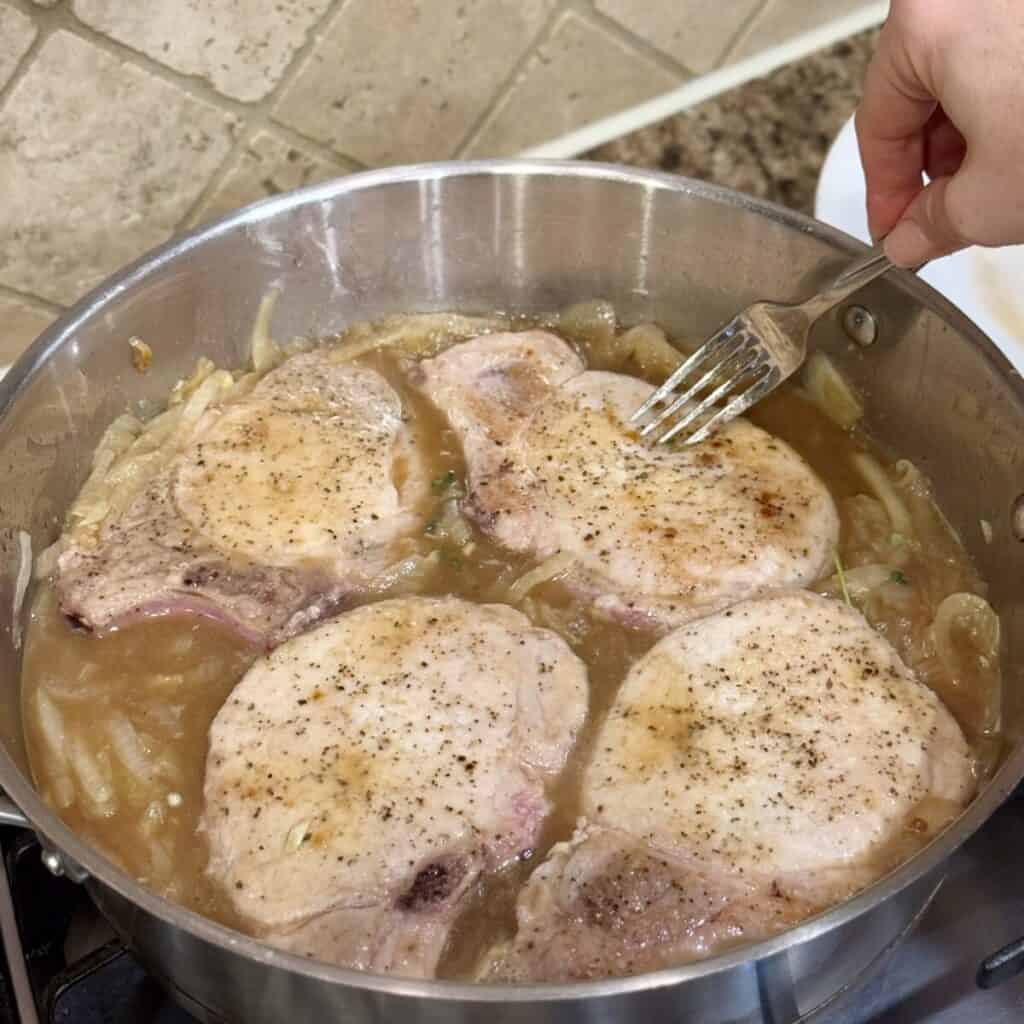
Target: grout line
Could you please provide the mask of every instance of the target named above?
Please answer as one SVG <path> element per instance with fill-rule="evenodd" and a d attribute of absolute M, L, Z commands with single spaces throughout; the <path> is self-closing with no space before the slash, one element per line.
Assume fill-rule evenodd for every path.
<path fill-rule="evenodd" d="M 189 75 L 174 71 L 145 54 L 81 22 L 71 10 L 63 7 L 41 8 L 29 4 L 27 0 L 8 0 L 33 17 L 34 21 L 46 30 L 48 35 L 62 29 L 92 44 L 117 60 L 138 67 L 162 81 L 173 85 L 190 97 L 242 118 L 248 116 L 254 108 L 251 104 L 222 95 L 199 75 Z"/>
<path fill-rule="evenodd" d="M 729 63 L 741 43 L 748 37 L 769 8 L 779 1 L 777 0 L 762 0 L 736 30 L 716 62 L 716 67 L 721 67 Z"/>
<path fill-rule="evenodd" d="M 574 7 L 579 15 L 593 25 L 602 28 L 621 42 L 659 66 L 664 70 L 685 80 L 695 77 L 694 71 L 652 43 L 636 34 L 615 19 L 598 10 L 591 0 L 584 5 L 583 0 L 575 0 Z"/>
<path fill-rule="evenodd" d="M 222 184 L 249 142 L 255 129 L 250 126 L 244 126 L 238 137 L 199 193 L 184 215 L 174 226 L 167 237 L 172 238 L 192 227 L 203 206 Z"/>
<path fill-rule="evenodd" d="M 328 146 L 299 132 L 290 126 L 272 119 L 269 115 L 265 121 L 261 119 L 259 123 L 285 140 L 291 146 L 305 149 L 322 160 L 336 164 L 344 171 L 353 172 L 366 169 L 367 165 L 349 156 L 342 154 Z"/>
<path fill-rule="evenodd" d="M 325 31 L 340 16 L 342 9 L 348 0 L 333 0 L 307 32 L 304 40 L 292 55 L 290 62 L 268 94 L 260 102 L 264 104 L 268 110 L 280 99 L 285 90 L 290 87 L 300 72 L 308 56 L 317 45 Z"/>
<path fill-rule="evenodd" d="M 532 44 L 497 91 L 493 99 L 471 128 L 455 151 L 458 159 L 474 144 L 511 93 L 531 60 L 537 55 L 538 51 L 552 39 L 558 26 L 567 14 L 573 13 L 587 25 L 605 32 L 623 45 L 649 59 L 663 70 L 684 80 L 692 78 L 694 73 L 655 47 L 631 33 L 628 29 L 597 11 L 592 0 L 564 0 L 557 8 L 553 9 L 552 14 Z"/>
<path fill-rule="evenodd" d="M 459 159 L 476 140 L 507 97 L 512 92 L 529 63 L 541 48 L 553 37 L 555 30 L 569 8 L 569 0 L 561 0 L 553 6 L 548 17 L 522 55 L 514 64 L 506 77 L 498 86 L 493 96 L 479 116 L 471 124 L 452 154 L 454 158 Z"/>
<path fill-rule="evenodd" d="M 5 0 L 30 15 L 46 34 L 64 30 L 92 44 L 118 60 L 139 68 L 156 78 L 175 87 L 193 99 L 214 107 L 234 117 L 242 124 L 240 136 L 248 125 L 278 128 L 278 123 L 270 118 L 266 108 L 277 89 L 288 76 L 287 70 L 276 87 L 263 99 L 255 101 L 242 101 L 221 94 L 202 76 L 181 73 L 83 23 L 68 9 L 62 7 L 40 8 L 26 0 Z M 304 146 L 321 157 L 354 167 L 360 167 L 360 163 L 343 154 L 339 154 L 290 127 L 287 132 L 291 144 Z M 346 0 L 326 12 L 317 27 L 323 24 Z M 314 34 L 315 28 L 295 56 L 304 51 Z"/>
<path fill-rule="evenodd" d="M 753 56 L 694 79 L 653 99 L 521 152 L 521 157 L 564 159 L 578 156 L 608 142 L 659 121 L 744 84 L 841 40 L 882 23 L 888 14 L 889 0 L 876 0 L 849 14 Z"/>
<path fill-rule="evenodd" d="M 0 284 L 0 298 L 5 298 L 18 300 L 34 307 L 36 311 L 50 315 L 56 316 L 65 311 L 66 307 L 42 298 L 34 294 L 22 291 L 7 285 Z"/>
<path fill-rule="evenodd" d="M 46 26 L 33 17 L 36 30 L 35 36 L 28 48 L 20 59 L 10 77 L 0 90 L 0 109 L 1 111 L 8 98 L 20 82 L 26 75 L 36 56 L 51 32 Z M 34 12 L 16 8 L 31 18 Z"/>
<path fill-rule="evenodd" d="M 335 0 L 310 30 L 304 42 L 295 52 L 290 63 L 275 86 L 264 100 L 263 120 L 265 127 L 277 129 L 293 145 L 304 147 L 321 159 L 339 164 L 347 171 L 366 169 L 364 164 L 302 133 L 291 126 L 277 120 L 273 114 L 273 109 L 304 68 L 308 58 L 321 39 L 341 16 L 343 9 L 350 0 Z"/>
<path fill-rule="evenodd" d="M 311 141 L 273 120 L 271 113 L 272 107 L 297 76 L 306 57 L 318 42 L 322 29 L 340 10 L 347 0 L 337 0 L 330 4 L 314 25 L 310 27 L 302 44 L 295 51 L 287 67 L 270 91 L 252 106 L 251 113 L 246 114 L 237 137 L 227 154 L 173 230 L 172 235 L 177 234 L 195 224 L 200 212 L 211 197 L 221 188 L 231 171 L 248 150 L 254 137 L 264 130 L 283 137 L 289 146 L 305 148 L 319 159 L 337 166 L 343 172 L 353 169 L 332 150 Z M 298 136 L 301 142 L 296 142 L 294 136 Z"/>
<path fill-rule="evenodd" d="M 167 236 L 172 237 L 190 224 L 201 204 L 223 180 L 234 160 L 255 133 L 262 129 L 272 132 L 292 146 L 306 150 L 318 158 L 339 168 L 341 173 L 362 169 L 361 163 L 326 147 L 291 128 L 273 121 L 269 115 L 269 106 L 296 74 L 300 61 L 313 46 L 320 30 L 347 0 L 339 0 L 330 6 L 312 28 L 272 90 L 259 101 L 243 101 L 221 94 L 202 76 L 181 73 L 162 64 L 151 57 L 85 24 L 63 0 L 52 8 L 43 8 L 27 0 L 4 0 L 11 6 L 31 18 L 37 29 L 37 35 L 0 93 L 0 111 L 16 86 L 24 77 L 39 51 L 49 37 L 61 30 L 92 45 L 118 61 L 139 69 L 196 101 L 213 108 L 234 119 L 233 132 L 237 133 L 225 157 L 184 217 Z M 11 295 L 35 301 L 52 312 L 59 312 L 62 307 L 8 288 Z"/>
<path fill-rule="evenodd" d="M 95 46 L 103 52 L 117 60 L 139 69 L 196 101 L 215 108 L 234 121 L 228 128 L 234 139 L 211 178 L 217 180 L 229 165 L 239 145 L 239 140 L 246 135 L 254 108 L 248 104 L 223 96 L 198 75 L 185 75 L 168 68 L 152 58 L 94 29 L 80 21 L 72 10 L 57 7 L 42 11 L 35 19 L 46 23 L 49 34 L 62 30 Z M 168 232 L 168 238 L 178 234 L 187 222 L 182 220 Z M 210 182 L 201 190 L 200 197 L 205 197 L 210 187 Z M 198 200 L 189 206 L 188 215 L 197 209 Z M 14 0 L 23 5 L 27 0 Z"/>

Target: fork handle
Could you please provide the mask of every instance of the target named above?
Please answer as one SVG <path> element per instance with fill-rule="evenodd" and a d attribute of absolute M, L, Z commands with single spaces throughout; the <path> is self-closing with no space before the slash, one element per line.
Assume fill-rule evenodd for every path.
<path fill-rule="evenodd" d="M 827 286 L 817 294 L 800 305 L 812 323 L 845 299 L 888 271 L 894 266 L 885 255 L 881 244 L 872 249 L 867 256 L 849 266 Z"/>

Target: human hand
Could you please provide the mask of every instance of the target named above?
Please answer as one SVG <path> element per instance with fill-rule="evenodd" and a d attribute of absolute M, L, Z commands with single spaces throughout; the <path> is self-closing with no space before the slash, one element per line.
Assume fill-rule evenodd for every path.
<path fill-rule="evenodd" d="M 866 78 L 864 96 L 856 115 L 857 134 L 866 178 L 869 228 L 874 239 L 885 237 L 885 252 L 897 265 L 914 266 L 973 244 L 992 246 L 1024 242 L 1024 7 L 1020 0 L 894 0 Z"/>

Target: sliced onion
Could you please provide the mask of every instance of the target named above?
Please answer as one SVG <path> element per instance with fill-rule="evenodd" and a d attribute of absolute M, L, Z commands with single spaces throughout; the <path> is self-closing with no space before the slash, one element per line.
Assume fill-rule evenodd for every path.
<path fill-rule="evenodd" d="M 36 691 L 37 720 L 43 743 L 45 761 L 54 799 L 58 807 L 65 808 L 74 803 L 75 793 L 74 785 L 70 775 L 65 726 L 62 713 L 54 701 L 41 688 Z"/>
<path fill-rule="evenodd" d="M 201 356 L 197 361 L 190 376 L 178 381 L 172 389 L 168 402 L 168 409 L 181 404 L 188 399 L 201 384 L 216 368 L 215 364 L 207 357 Z"/>
<path fill-rule="evenodd" d="M 230 373 L 224 370 L 216 370 L 205 380 L 185 404 L 181 416 L 181 428 L 188 430 L 195 425 L 209 407 L 230 392 L 234 387 L 235 382 Z"/>
<path fill-rule="evenodd" d="M 106 430 L 93 454 L 92 463 L 93 470 L 103 474 L 135 441 L 144 429 L 143 423 L 131 414 L 123 414 L 115 419 Z"/>
<path fill-rule="evenodd" d="M 250 346 L 252 369 L 259 373 L 265 373 L 281 361 L 282 351 L 270 336 L 269 327 L 275 307 L 280 296 L 280 290 L 275 288 L 264 295 L 259 306 L 253 328 Z"/>
<path fill-rule="evenodd" d="M 156 766 L 139 734 L 127 716 L 119 712 L 110 712 L 105 723 L 105 730 L 109 739 L 112 752 L 131 778 L 133 783 L 143 788 L 151 788 L 157 775 Z"/>
<path fill-rule="evenodd" d="M 528 596 L 521 603 L 522 610 L 533 623 L 556 632 L 571 644 L 576 647 L 585 640 L 589 630 L 588 618 L 575 606 L 554 606 L 545 601 Z"/>
<path fill-rule="evenodd" d="M 150 421 L 136 437 L 134 433 L 136 421 L 122 417 L 109 428 L 100 446 L 106 453 L 94 463 L 95 468 L 72 507 L 69 517 L 81 541 L 95 538 L 98 527 L 106 518 L 124 510 L 151 478 L 167 465 L 169 444 L 174 450 L 188 439 L 197 423 L 209 407 L 222 401 L 233 391 L 236 382 L 229 372 L 216 369 L 209 360 L 200 359 L 189 381 L 176 387 L 171 399 L 173 405 Z M 130 444 L 124 448 L 124 439 L 131 437 Z"/>
<path fill-rule="evenodd" d="M 426 580 L 438 567 L 441 561 L 441 554 L 439 550 L 434 550 L 428 556 L 415 555 L 403 560 L 388 570 L 378 583 L 380 591 L 396 595 L 414 592 L 421 588 Z"/>
<path fill-rule="evenodd" d="M 32 575 L 33 564 L 31 536 L 25 530 L 19 530 L 17 535 L 18 539 L 19 552 L 18 569 L 13 592 L 11 630 L 12 643 L 15 649 L 20 649 L 22 638 L 22 613 L 24 600 Z"/>
<path fill-rule="evenodd" d="M 893 532 L 908 540 L 913 538 L 915 533 L 911 516 L 908 507 L 898 493 L 895 486 L 880 464 L 871 456 L 860 451 L 852 456 L 853 465 L 878 499 L 883 504 L 889 517 Z"/>
<path fill-rule="evenodd" d="M 564 310 L 557 319 L 557 327 L 575 340 L 609 343 L 614 337 L 617 327 L 617 318 L 614 306 L 609 302 L 602 300 L 592 300 L 575 304 Z"/>
<path fill-rule="evenodd" d="M 117 799 L 108 768 L 99 757 L 93 754 L 81 737 L 73 735 L 68 739 L 69 760 L 78 785 L 78 792 L 84 809 L 91 817 L 108 818 L 117 813 Z"/>
<path fill-rule="evenodd" d="M 57 571 L 59 558 L 64 548 L 63 537 L 59 539 L 44 549 L 35 559 L 34 572 L 34 578 L 38 580 L 49 578 Z"/>
<path fill-rule="evenodd" d="M 225 665 L 221 658 L 209 658 L 204 660 L 189 673 L 191 683 L 201 686 L 212 684 L 223 678 L 225 673 Z M 180 684 L 184 684 L 184 676 L 180 676 Z"/>
<path fill-rule="evenodd" d="M 135 441 L 125 454 L 125 458 L 132 458 L 157 450 L 167 442 L 175 433 L 180 425 L 183 409 L 183 405 L 178 405 L 160 413 L 147 423 Z"/>
<path fill-rule="evenodd" d="M 62 715 L 59 709 L 41 687 L 36 693 L 37 718 L 47 750 L 47 761 L 52 766 L 67 766 L 65 729 Z"/>
<path fill-rule="evenodd" d="M 624 360 L 646 377 L 658 381 L 666 379 L 683 362 L 684 354 L 669 341 L 661 328 L 652 324 L 640 324 L 624 332 L 617 340 L 624 354 Z"/>
<path fill-rule="evenodd" d="M 930 499 L 931 495 L 931 489 L 925 476 L 914 463 L 906 459 L 900 459 L 894 465 L 893 469 L 896 482 L 900 488 L 910 491 L 918 496 Z"/>
<path fill-rule="evenodd" d="M 994 671 L 998 665 L 1000 638 L 1000 623 L 998 617 L 987 601 L 973 593 L 956 593 L 945 598 L 938 608 L 931 626 L 931 637 L 938 655 L 949 676 L 958 683 L 971 674 L 972 669 Z M 978 662 L 973 666 L 964 664 L 964 659 L 973 656 Z M 965 654 L 963 638 L 969 639 L 971 651 Z"/>
<path fill-rule="evenodd" d="M 140 828 L 146 835 L 151 835 L 163 825 L 166 819 L 166 815 L 164 803 L 158 800 L 153 800 L 147 806 L 142 816 L 140 823 Z"/>
<path fill-rule="evenodd" d="M 504 317 L 473 317 L 450 314 L 424 314 L 424 315 L 391 317 L 372 324 L 362 323 L 354 325 L 346 331 L 333 351 L 332 357 L 335 361 L 343 363 L 384 348 L 393 348 L 408 356 L 419 357 L 432 356 L 460 341 L 509 328 L 510 322 Z"/>
<path fill-rule="evenodd" d="M 442 504 L 442 514 L 434 523 L 430 535 L 442 538 L 461 548 L 469 544 L 473 538 L 472 528 L 459 510 L 459 503 L 457 498 L 449 498 Z"/>
<path fill-rule="evenodd" d="M 864 409 L 862 401 L 824 353 L 815 352 L 808 359 L 803 372 L 804 384 L 808 396 L 828 418 L 844 429 L 850 429 L 863 417 Z"/>
<path fill-rule="evenodd" d="M 106 430 L 93 456 L 91 473 L 69 510 L 69 520 L 75 526 L 88 526 L 101 522 L 109 510 L 107 478 L 112 469 L 137 440 L 143 428 L 142 423 L 133 417 L 125 415 L 117 418 Z"/>
<path fill-rule="evenodd" d="M 156 728 L 176 739 L 183 735 L 182 721 L 185 709 L 184 705 L 167 703 L 165 697 L 159 700 L 150 702 L 146 712 L 147 720 L 153 724 Z"/>
<path fill-rule="evenodd" d="M 513 604 L 519 603 L 538 585 L 554 580 L 563 576 L 571 570 L 575 563 L 573 556 L 566 552 L 559 552 L 544 561 L 520 577 L 507 590 L 507 600 Z"/>
<path fill-rule="evenodd" d="M 76 793 L 74 783 L 69 775 L 50 775 L 47 792 L 52 803 L 59 809 L 63 810 L 73 805 L 75 801 Z"/>
<path fill-rule="evenodd" d="M 177 655 L 183 655 L 188 653 L 194 645 L 195 641 L 194 635 L 190 632 L 183 632 L 174 639 L 172 646 L 173 653 Z"/>
<path fill-rule="evenodd" d="M 912 614 L 918 598 L 913 588 L 905 584 L 888 581 L 871 590 L 863 599 L 863 612 L 873 625 L 892 619 L 894 615 L 907 617 Z"/>
<path fill-rule="evenodd" d="M 846 585 L 846 589 L 852 600 L 861 601 L 874 589 L 890 581 L 894 571 L 891 567 L 884 565 L 871 565 L 843 570 L 843 577 Z M 828 581 L 830 586 L 838 590 L 842 589 L 842 582 L 837 574 Z"/>

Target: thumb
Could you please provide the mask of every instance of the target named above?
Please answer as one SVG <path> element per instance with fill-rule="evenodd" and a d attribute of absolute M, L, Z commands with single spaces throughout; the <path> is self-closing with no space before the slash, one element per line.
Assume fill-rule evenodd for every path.
<path fill-rule="evenodd" d="M 954 179 L 951 175 L 935 179 L 915 197 L 884 241 L 884 249 L 887 256 L 895 265 L 906 267 L 914 267 L 966 247 L 972 242 L 962 236 L 950 215 L 950 187 Z"/>

